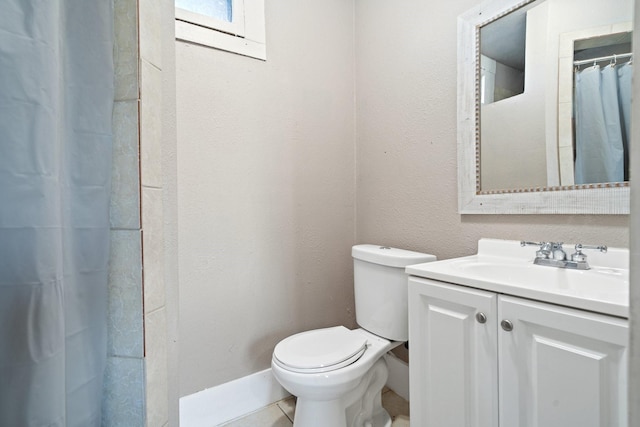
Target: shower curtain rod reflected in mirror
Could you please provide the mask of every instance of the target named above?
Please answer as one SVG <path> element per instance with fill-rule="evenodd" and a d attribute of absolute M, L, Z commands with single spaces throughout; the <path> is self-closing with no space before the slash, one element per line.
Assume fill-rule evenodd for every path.
<path fill-rule="evenodd" d="M 611 55 L 600 57 L 590 59 L 578 60 L 574 61 L 574 65 L 578 66 L 581 65 L 590 64 L 599 62 L 615 60 L 620 59 L 632 58 L 633 54 L 631 53 L 625 53 L 619 54 Z"/>

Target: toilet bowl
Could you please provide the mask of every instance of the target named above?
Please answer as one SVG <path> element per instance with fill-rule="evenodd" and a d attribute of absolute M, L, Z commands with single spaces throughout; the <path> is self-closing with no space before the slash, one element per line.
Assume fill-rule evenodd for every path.
<path fill-rule="evenodd" d="M 361 328 L 351 330 L 343 326 L 319 329 L 298 333 L 280 341 L 274 349 L 271 364 L 273 374 L 283 387 L 298 398 L 294 420 L 294 427 L 391 427 L 391 418 L 381 405 L 381 391 L 388 378 L 388 371 L 384 354 L 408 339 L 407 284 L 404 268 L 408 265 L 434 261 L 436 256 L 376 245 L 357 245 L 351 250 L 354 261 L 354 284 L 356 308 L 356 321 Z"/>
<path fill-rule="evenodd" d="M 391 425 L 391 419 L 381 406 L 380 393 L 387 380 L 388 372 L 385 360 L 382 356 L 391 349 L 400 344 L 379 337 L 363 329 L 350 330 L 342 326 L 309 331 L 294 335 L 280 342 L 275 348 L 272 360 L 272 372 L 281 385 L 298 398 L 294 423 L 296 427 L 331 427 L 364 426 L 364 420 L 379 420 L 373 427 L 387 427 Z M 362 418 L 362 424 L 353 423 Z"/>

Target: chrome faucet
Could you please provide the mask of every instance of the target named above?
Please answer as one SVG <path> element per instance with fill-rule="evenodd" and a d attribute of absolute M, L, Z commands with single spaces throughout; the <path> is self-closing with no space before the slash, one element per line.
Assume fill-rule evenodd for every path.
<path fill-rule="evenodd" d="M 598 246 L 583 245 L 579 243 L 575 245 L 575 251 L 569 258 L 563 247 L 563 242 L 535 242 L 521 241 L 521 246 L 539 246 L 539 250 L 536 251 L 536 255 L 534 260 L 534 264 L 539 265 L 573 269 L 586 270 L 590 269 L 587 260 L 587 255 L 582 252 L 583 249 L 599 250 L 601 252 L 606 253 L 608 248 L 604 245 Z"/>

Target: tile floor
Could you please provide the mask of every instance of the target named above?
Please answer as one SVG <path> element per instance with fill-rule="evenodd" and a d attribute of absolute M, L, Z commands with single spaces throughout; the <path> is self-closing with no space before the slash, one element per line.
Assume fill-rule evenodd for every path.
<path fill-rule="evenodd" d="M 267 407 L 221 425 L 227 427 L 292 427 L 295 409 L 295 398 L 291 397 L 275 403 Z M 383 406 L 389 413 L 394 421 L 392 427 L 409 427 L 409 403 L 401 397 L 391 390 L 385 387 L 383 390 L 382 401 Z"/>

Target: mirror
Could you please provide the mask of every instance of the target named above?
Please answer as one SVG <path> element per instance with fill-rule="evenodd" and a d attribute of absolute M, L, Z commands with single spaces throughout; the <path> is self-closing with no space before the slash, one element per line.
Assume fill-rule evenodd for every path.
<path fill-rule="evenodd" d="M 459 213 L 595 213 L 626 214 L 629 210 L 627 136 L 630 99 L 632 0 L 567 0 L 531 0 L 523 1 L 496 0 L 480 5 L 460 16 L 458 23 L 458 117 Z M 595 91 L 587 82 L 611 81 L 604 73 L 610 70 L 610 76 L 622 75 L 623 83 L 614 82 L 624 100 L 614 100 L 617 109 L 610 108 L 611 100 L 596 100 L 584 96 Z M 599 130 L 592 126 L 605 114 L 608 125 Z M 611 117 L 619 121 L 617 131 L 611 132 Z M 600 118 L 589 115 L 599 111 Z"/>

